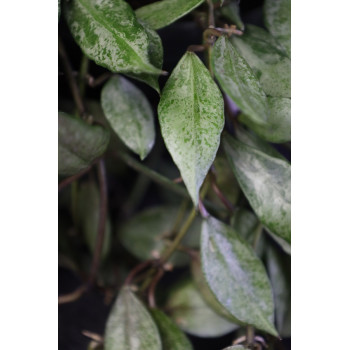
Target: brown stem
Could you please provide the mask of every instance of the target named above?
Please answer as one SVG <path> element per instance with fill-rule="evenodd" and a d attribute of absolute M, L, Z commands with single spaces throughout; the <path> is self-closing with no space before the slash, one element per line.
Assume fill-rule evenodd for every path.
<path fill-rule="evenodd" d="M 70 293 L 62 295 L 58 297 L 58 305 L 63 304 L 71 302 L 78 300 L 81 296 L 86 290 L 86 285 L 83 285 L 79 287 L 74 291 Z"/>
<path fill-rule="evenodd" d="M 247 346 L 250 346 L 254 344 L 254 334 L 255 336 L 254 327 L 252 326 L 247 326 L 246 329 L 246 340 Z"/>
<path fill-rule="evenodd" d="M 59 192 L 64 188 L 90 171 L 92 167 L 92 165 L 85 169 L 84 169 L 78 173 L 63 180 L 59 183 L 58 188 L 58 192 Z"/>
<path fill-rule="evenodd" d="M 209 27 L 215 27 L 215 23 L 214 10 L 214 6 L 212 2 L 212 0 L 207 0 L 208 6 L 208 23 Z"/>
<path fill-rule="evenodd" d="M 113 74 L 114 73 L 107 72 L 103 74 L 96 78 L 90 75 L 87 76 L 87 82 L 90 87 L 94 88 L 100 85 L 110 78 Z"/>
<path fill-rule="evenodd" d="M 215 193 L 223 204 L 229 210 L 231 214 L 234 212 L 234 207 L 232 204 L 225 196 L 218 187 L 216 183 L 214 175 L 212 178 L 211 186 Z"/>
<path fill-rule="evenodd" d="M 148 292 L 148 300 L 150 308 L 156 308 L 155 295 L 155 290 L 156 286 L 161 278 L 163 276 L 164 272 L 163 268 L 160 268 L 157 273 L 154 277 L 150 285 Z"/>
<path fill-rule="evenodd" d="M 131 271 L 128 275 L 124 283 L 125 285 L 129 285 L 137 274 L 143 270 L 151 264 L 153 260 L 146 260 L 138 265 L 133 269 Z"/>

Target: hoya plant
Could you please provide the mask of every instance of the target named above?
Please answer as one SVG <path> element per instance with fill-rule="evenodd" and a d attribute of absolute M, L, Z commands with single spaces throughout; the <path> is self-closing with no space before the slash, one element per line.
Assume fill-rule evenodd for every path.
<path fill-rule="evenodd" d="M 58 2 L 59 103 L 58 120 L 59 229 L 58 242 L 60 271 L 68 271 L 78 284 L 61 284 L 59 296 L 60 338 L 62 349 L 145 350 L 248 349 L 288 349 L 290 342 L 291 171 L 290 158 L 291 133 L 290 40 L 290 0 L 239 1 L 235 0 L 169 0 L 153 1 L 99 0 L 63 0 Z M 68 335 L 77 327 L 78 340 L 74 342 Z"/>

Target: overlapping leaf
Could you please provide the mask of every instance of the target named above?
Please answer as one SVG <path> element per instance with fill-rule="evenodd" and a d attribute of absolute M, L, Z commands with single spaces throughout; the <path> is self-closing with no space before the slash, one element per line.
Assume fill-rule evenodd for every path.
<path fill-rule="evenodd" d="M 122 288 L 108 318 L 105 333 L 104 350 L 162 350 L 161 339 L 157 327 L 149 313 L 144 306 L 133 293 L 128 286 Z"/>
<path fill-rule="evenodd" d="M 233 0 L 221 9 L 221 12 L 223 16 L 229 19 L 232 23 L 232 24 L 236 25 L 238 29 L 243 30 L 244 30 L 244 26 L 245 27 L 240 15 L 239 0 Z"/>
<path fill-rule="evenodd" d="M 193 10 L 205 1 L 203 0 L 161 0 L 144 6 L 136 10 L 137 17 L 149 25 L 153 29 L 159 29 L 168 25 L 174 22 L 178 19 L 184 16 Z"/>
<path fill-rule="evenodd" d="M 93 0 L 72 0 L 65 3 L 65 16 L 72 35 L 85 54 L 98 64 L 114 72 L 122 72 L 160 74 L 161 70 L 152 65 L 149 52 L 150 40 L 146 30 L 138 21 L 131 7 L 123 0 L 105 0 L 101 1 Z"/>
<path fill-rule="evenodd" d="M 112 128 L 126 145 L 133 151 L 139 155 L 142 160 L 146 157 L 152 148 L 155 140 L 155 132 L 153 116 L 153 111 L 147 99 L 142 92 L 134 85 L 126 79 L 120 76 L 114 76 L 105 85 L 102 90 L 101 98 L 101 102 L 104 113 Z"/>
<path fill-rule="evenodd" d="M 224 125 L 223 98 L 217 86 L 206 68 L 197 56 L 191 52 L 187 52 L 179 62 L 169 78 L 163 90 L 158 110 L 161 131 L 166 145 L 175 163 L 179 169 L 184 182 L 195 205 L 197 205 L 199 189 L 208 171 L 214 160 L 220 141 L 220 135 Z"/>
<path fill-rule="evenodd" d="M 256 256 L 252 248 L 240 238 L 238 234 L 230 227 L 212 217 L 208 217 L 203 223 L 201 237 L 201 254 L 202 268 L 208 284 L 218 301 L 238 320 L 276 336 L 277 332 L 274 327 L 273 322 L 274 305 L 273 304 L 272 292 L 266 272 L 262 263 Z"/>
<path fill-rule="evenodd" d="M 58 173 L 61 175 L 72 175 L 86 168 L 97 158 L 102 155 L 108 146 L 109 138 L 109 134 L 102 126 L 92 126 L 81 120 L 62 112 L 58 112 Z"/>
<path fill-rule="evenodd" d="M 291 242 L 291 187 L 290 183 L 291 169 L 290 164 L 286 161 L 265 154 L 256 149 L 238 141 L 227 134 L 224 137 L 224 147 L 226 154 L 242 190 L 247 198 L 256 214 L 267 229 L 285 240 L 289 243 Z"/>

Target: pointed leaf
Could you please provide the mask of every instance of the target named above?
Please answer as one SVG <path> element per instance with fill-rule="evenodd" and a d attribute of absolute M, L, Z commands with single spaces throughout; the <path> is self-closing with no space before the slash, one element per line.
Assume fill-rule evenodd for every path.
<path fill-rule="evenodd" d="M 280 97 L 291 98 L 291 63 L 290 59 L 286 54 L 284 50 L 279 44 L 274 37 L 265 30 L 256 26 L 251 25 L 247 25 L 246 30 L 242 36 L 235 36 L 230 39 L 236 48 L 252 69 L 259 81 L 266 95 L 274 97 Z"/>
<path fill-rule="evenodd" d="M 152 108 L 144 94 L 134 85 L 126 79 L 120 76 L 114 76 L 105 85 L 102 90 L 101 97 L 101 102 L 104 113 L 111 126 L 120 138 L 131 150 L 139 155 L 142 161 L 146 157 L 154 145 L 155 137 L 155 132 Z"/>
<path fill-rule="evenodd" d="M 142 260 L 146 260 L 151 258 L 160 256 L 166 247 L 169 240 L 174 238 L 175 233 L 171 231 L 177 217 L 178 208 L 162 206 L 148 209 L 134 216 L 122 226 L 118 234 L 121 241 L 125 248 L 138 258 Z M 201 220 L 198 216 L 181 242 L 184 246 L 188 246 L 192 248 L 198 248 L 199 245 Z M 182 266 L 187 265 L 190 261 L 189 256 L 183 252 L 175 252 L 169 261 L 176 266 Z"/>
<path fill-rule="evenodd" d="M 291 245 L 285 241 L 285 240 L 274 234 L 267 229 L 265 228 L 268 234 L 283 250 L 283 251 L 289 255 L 291 255 Z"/>
<path fill-rule="evenodd" d="M 155 309 L 150 310 L 152 316 L 158 327 L 162 343 L 163 349 L 170 350 L 194 350 L 190 342 L 186 336 L 170 318 L 164 314 L 161 310 Z"/>
<path fill-rule="evenodd" d="M 107 350 L 161 350 L 162 348 L 161 342 L 157 327 L 152 318 L 145 307 L 131 291 L 127 286 L 122 288 L 118 297 L 112 309 L 107 322 L 105 334 L 104 349 Z"/>
<path fill-rule="evenodd" d="M 59 111 L 58 116 L 58 174 L 68 176 L 73 175 L 86 168 L 97 158 L 102 155 L 108 146 L 109 138 L 109 134 L 102 126 L 92 126 L 81 120 Z"/>
<path fill-rule="evenodd" d="M 221 36 L 216 42 L 214 46 L 212 58 L 212 63 L 215 75 L 219 82 L 221 87 L 224 91 L 251 120 L 253 122 L 259 124 L 264 124 L 267 118 L 268 109 L 267 105 L 266 96 L 252 70 L 245 60 L 225 36 Z"/>
<path fill-rule="evenodd" d="M 265 0 L 264 9 L 265 20 L 265 24 L 268 29 L 273 36 L 283 45 L 287 52 L 290 58 L 291 50 L 291 0 L 281 0 L 277 1 L 273 0 Z"/>
<path fill-rule="evenodd" d="M 284 239 L 289 243 L 291 242 L 291 207 L 290 190 L 291 186 L 290 182 L 291 172 L 291 168 L 289 163 L 280 159 L 272 157 L 238 141 L 227 134 L 224 137 L 224 148 L 230 164 L 244 193 L 261 222 L 265 225 L 268 230 Z"/>
<path fill-rule="evenodd" d="M 146 5 L 136 10 L 135 12 L 138 18 L 145 22 L 153 29 L 159 29 L 164 27 L 174 22 L 178 19 L 184 16 L 193 10 L 205 1 L 203 0 L 161 0 L 148 5 Z"/>
<path fill-rule="evenodd" d="M 124 72 L 141 73 L 160 74 L 161 70 L 153 66 L 150 61 L 149 52 L 149 38 L 145 29 L 138 21 L 131 7 L 123 0 L 105 0 L 101 1 L 91 0 L 72 0 L 65 3 L 65 16 L 72 35 L 85 54 L 98 64 L 114 72 Z"/>
<path fill-rule="evenodd" d="M 258 259 L 253 250 L 247 243 L 243 241 L 235 231 L 230 227 L 212 217 L 208 217 L 203 223 L 201 237 L 201 254 L 202 268 L 209 286 L 219 302 L 238 320 L 276 336 L 277 332 L 273 325 L 273 316 L 274 308 L 271 289 L 267 275 L 262 262 Z"/>
<path fill-rule="evenodd" d="M 222 7 L 221 11 L 222 15 L 228 19 L 232 22 L 232 24 L 236 25 L 238 29 L 243 30 L 244 30 L 244 24 L 240 16 L 239 0 L 234 0 L 231 2 L 226 6 Z"/>
<path fill-rule="evenodd" d="M 224 125 L 223 99 L 220 91 L 210 75 L 207 69 L 197 56 L 191 52 L 187 52 L 178 63 L 164 87 L 158 109 L 161 131 L 166 145 L 173 159 L 179 170 L 189 193 L 196 206 L 198 202 L 198 192 L 208 171 L 214 160 L 220 141 L 220 135 Z"/>
<path fill-rule="evenodd" d="M 218 337 L 237 329 L 237 325 L 220 316 L 211 309 L 202 298 L 192 280 L 188 279 L 182 281 L 172 288 L 170 292 L 166 307 L 169 311 L 170 316 L 181 329 L 190 334 L 200 337 Z"/>

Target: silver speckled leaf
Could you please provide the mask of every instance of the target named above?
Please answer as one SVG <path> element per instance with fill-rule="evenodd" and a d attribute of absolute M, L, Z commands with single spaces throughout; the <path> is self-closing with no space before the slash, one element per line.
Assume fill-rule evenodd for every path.
<path fill-rule="evenodd" d="M 289 243 L 291 242 L 291 168 L 288 162 L 268 155 L 254 148 L 240 142 L 226 133 L 223 139 L 225 152 L 241 188 L 260 220 L 267 229 L 285 240 Z"/>
<path fill-rule="evenodd" d="M 153 147 L 155 139 L 155 131 L 152 107 L 143 93 L 136 86 L 126 79 L 120 76 L 113 76 L 104 86 L 101 95 L 101 103 L 104 113 L 112 128 L 124 143 L 134 152 L 139 155 L 142 161 L 146 157 Z"/>
<path fill-rule="evenodd" d="M 139 23 L 131 7 L 123 0 L 72 0 L 68 2 L 65 1 L 64 14 L 71 32 L 76 42 L 87 56 L 98 64 L 114 72 L 124 72 L 141 73 L 160 74 L 161 70 L 153 66 L 150 61 L 149 50 L 150 41 L 147 33 L 143 26 Z"/>
<path fill-rule="evenodd" d="M 291 50 L 291 0 L 265 0 L 264 9 L 265 22 L 266 26 L 272 35 L 274 35 L 279 42 L 283 45 L 287 52 L 290 58 Z"/>
<path fill-rule="evenodd" d="M 109 142 L 109 132 L 99 125 L 93 126 L 88 124 L 80 119 L 71 116 L 62 112 L 58 112 L 58 174 L 67 176 L 73 175 L 86 168 L 97 158 L 103 154 L 107 147 Z"/>
<path fill-rule="evenodd" d="M 127 286 L 124 286 L 121 290 L 108 318 L 105 332 L 104 349 L 109 350 L 162 350 L 162 347 L 159 333 L 157 327 L 149 313 L 145 307 Z"/>
<path fill-rule="evenodd" d="M 245 60 L 231 43 L 225 36 L 221 36 L 215 43 L 212 56 L 212 64 L 215 76 L 218 80 L 221 87 L 224 91 L 251 120 L 253 122 L 257 124 L 265 124 L 267 118 L 268 110 L 266 96 L 258 80 L 250 67 Z"/>
<path fill-rule="evenodd" d="M 220 137 L 224 124 L 224 105 L 223 98 L 219 89 L 211 77 L 208 70 L 195 54 L 191 52 L 187 52 L 178 63 L 164 87 L 158 108 L 159 120 L 164 141 L 173 159 L 179 170 L 189 193 L 195 205 L 197 205 L 199 190 L 208 171 L 214 160 L 220 141 Z"/>
<path fill-rule="evenodd" d="M 158 309 L 151 309 L 150 312 L 152 316 L 158 327 L 162 343 L 163 350 L 193 350 L 192 344 L 183 332 L 168 316 Z"/>
<path fill-rule="evenodd" d="M 251 247 L 244 241 L 240 237 L 232 228 L 212 217 L 208 217 L 202 224 L 201 243 L 201 256 L 202 268 L 208 284 L 218 301 L 237 319 L 241 322 L 248 324 L 276 336 L 278 335 L 273 323 L 274 313 L 274 309 L 273 298 L 271 288 L 264 266 Z"/>
<path fill-rule="evenodd" d="M 162 0 L 144 6 L 136 10 L 135 12 L 138 18 L 145 22 L 153 29 L 159 29 L 164 27 L 174 22 L 178 19 L 184 16 L 200 5 L 205 0 Z"/>

